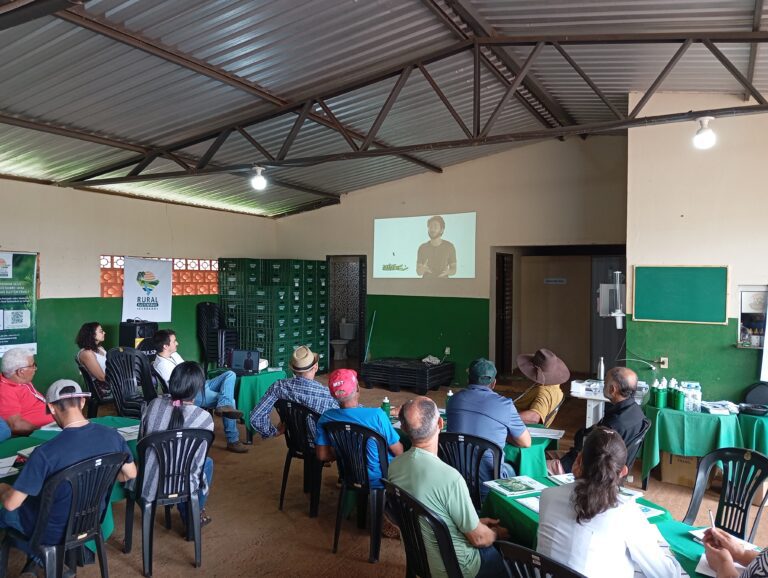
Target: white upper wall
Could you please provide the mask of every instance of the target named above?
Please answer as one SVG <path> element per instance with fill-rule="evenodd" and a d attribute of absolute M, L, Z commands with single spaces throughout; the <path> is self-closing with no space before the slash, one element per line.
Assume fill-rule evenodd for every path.
<path fill-rule="evenodd" d="M 269 219 L 143 200 L 9 180 L 0 180 L 0 250 L 40 252 L 40 298 L 79 297 L 96 297 L 100 295 L 99 256 L 103 254 L 139 256 L 200 258 L 274 256 L 277 223 Z"/>
<path fill-rule="evenodd" d="M 345 195 L 342 204 L 278 220 L 278 257 L 322 259 L 328 255 L 365 254 L 368 258 L 368 293 L 375 294 L 459 296 L 488 298 L 491 292 L 491 247 L 594 244 L 623 244 L 625 240 L 626 208 L 626 140 L 619 137 L 598 137 L 585 140 L 574 138 L 563 142 L 552 140 L 524 147 L 446 168 L 442 174 L 428 173 L 384 184 Z M 371 278 L 374 218 L 466 212 L 477 211 L 476 279 L 400 280 Z"/>
<path fill-rule="evenodd" d="M 714 148 L 704 151 L 695 149 L 691 142 L 698 125 L 690 122 L 629 130 L 628 160 L 627 265 L 729 265 L 729 317 L 738 317 L 737 284 L 768 284 L 768 260 L 765 256 L 768 233 L 763 221 L 768 212 L 765 171 L 768 154 L 768 114 L 715 119 L 711 125 L 719 140 Z M 747 105 L 739 96 L 667 93 L 655 95 L 641 114 L 646 115 Z M 628 281 L 628 306 L 632 312 L 631 275 Z M 638 95 L 630 95 L 630 108 L 638 101 Z"/>

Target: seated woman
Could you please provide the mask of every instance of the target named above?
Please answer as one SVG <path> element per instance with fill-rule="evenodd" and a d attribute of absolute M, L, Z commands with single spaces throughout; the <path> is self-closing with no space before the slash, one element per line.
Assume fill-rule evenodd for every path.
<path fill-rule="evenodd" d="M 99 322 L 89 322 L 82 325 L 76 338 L 77 345 L 81 348 L 77 354 L 77 358 L 80 364 L 86 368 L 88 372 L 95 381 L 95 385 L 99 390 L 100 398 L 109 394 L 109 388 L 106 383 L 106 351 L 102 345 L 105 339 L 106 334 Z"/>
<path fill-rule="evenodd" d="M 716 572 L 717 578 L 768 578 L 768 548 L 762 550 L 762 552 L 746 549 L 743 544 L 725 531 L 715 528 L 711 528 L 705 532 L 704 541 L 706 557 L 711 568 Z M 737 569 L 734 563 L 740 564 L 747 568 L 741 572 Z"/>
<path fill-rule="evenodd" d="M 157 432 L 178 429 L 205 429 L 213 432 L 214 424 L 210 413 L 194 404 L 195 399 L 204 386 L 205 375 L 201 366 L 195 362 L 187 361 L 175 367 L 170 377 L 169 388 L 170 394 L 155 398 L 148 405 L 141 421 L 141 437 Z M 201 514 L 201 525 L 206 525 L 211 521 L 204 509 L 208 494 L 213 472 L 213 460 L 206 456 L 207 448 L 202 445 L 196 456 L 196 464 L 193 470 L 191 484 L 193 492 L 198 486 L 203 472 L 202 485 L 198 494 Z M 143 497 L 148 500 L 155 499 L 158 474 L 158 466 L 154 454 L 150 452 L 147 457 L 144 476 Z M 180 504 L 182 516 L 186 523 L 186 504 Z"/>
<path fill-rule="evenodd" d="M 576 483 L 546 489 L 541 493 L 537 551 L 591 578 L 633 578 L 636 564 L 647 578 L 671 578 L 681 576 L 681 567 L 674 558 L 665 554 L 657 542 L 658 532 L 647 520 L 633 500 L 621 501 L 619 494 L 621 480 L 628 473 L 626 465 L 627 451 L 621 436 L 614 431 L 603 427 L 596 427 L 588 436 L 573 468 Z"/>

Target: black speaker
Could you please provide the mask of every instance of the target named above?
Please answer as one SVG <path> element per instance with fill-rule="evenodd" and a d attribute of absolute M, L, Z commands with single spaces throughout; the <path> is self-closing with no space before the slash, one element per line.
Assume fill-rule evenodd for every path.
<path fill-rule="evenodd" d="M 154 322 L 138 320 L 130 320 L 120 323 L 119 332 L 119 345 L 125 347 L 138 348 L 142 340 L 153 337 L 158 330 L 158 323 Z"/>

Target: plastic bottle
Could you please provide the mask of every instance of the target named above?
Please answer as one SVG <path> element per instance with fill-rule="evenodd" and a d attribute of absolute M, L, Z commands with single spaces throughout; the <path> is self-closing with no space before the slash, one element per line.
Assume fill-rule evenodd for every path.
<path fill-rule="evenodd" d="M 605 370 L 604 357 L 600 356 L 597 369 L 597 380 L 600 381 L 604 381 L 605 375 Z"/>
<path fill-rule="evenodd" d="M 385 396 L 381 405 L 381 409 L 389 419 L 390 416 L 390 412 L 391 408 L 389 397 Z"/>
<path fill-rule="evenodd" d="M 696 384 L 693 389 L 693 407 L 692 411 L 696 412 L 700 412 L 701 408 L 702 394 L 700 385 Z"/>
<path fill-rule="evenodd" d="M 446 411 L 451 401 L 454 394 L 453 393 L 451 389 L 449 389 L 446 399 Z"/>
<path fill-rule="evenodd" d="M 655 379 L 651 386 L 650 391 L 650 405 L 654 407 L 660 407 L 659 402 L 659 389 L 660 385 L 658 379 Z"/>
<path fill-rule="evenodd" d="M 667 387 L 667 383 L 665 377 L 658 386 L 657 395 L 657 407 L 663 408 L 667 407 L 667 394 L 668 396 Z"/>

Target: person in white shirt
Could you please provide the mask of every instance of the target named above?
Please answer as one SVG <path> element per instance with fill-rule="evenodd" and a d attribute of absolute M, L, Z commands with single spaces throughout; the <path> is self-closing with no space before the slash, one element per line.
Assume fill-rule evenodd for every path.
<path fill-rule="evenodd" d="M 234 392 L 236 381 L 236 375 L 231 371 L 225 371 L 219 375 L 206 381 L 203 389 L 198 394 L 194 401 L 195 405 L 202 408 L 215 408 L 214 414 L 222 417 L 227 444 L 227 449 L 235 453 L 247 453 L 249 449 L 240 442 L 237 422 L 242 416 L 242 412 L 235 408 Z M 179 343 L 173 330 L 168 329 L 156 332 L 153 338 L 157 353 L 153 365 L 158 374 L 168 383 L 172 373 L 176 366 L 184 362 L 183 358 L 177 353 Z"/>
<path fill-rule="evenodd" d="M 540 516 L 537 551 L 591 578 L 633 578 L 636 566 L 647 578 L 675 578 L 681 576 L 681 567 L 676 560 L 661 549 L 658 542 L 659 531 L 649 523 L 634 501 L 620 499 L 619 492 L 621 480 L 629 473 L 626 465 L 627 450 L 621 436 L 614 431 L 598 426 L 586 439 L 582 450 L 574 464 L 575 483 L 547 489 L 542 492 L 540 499 Z"/>

